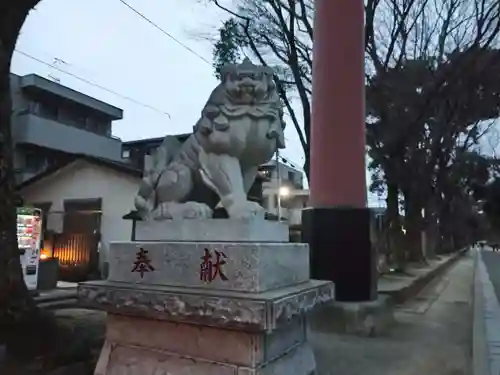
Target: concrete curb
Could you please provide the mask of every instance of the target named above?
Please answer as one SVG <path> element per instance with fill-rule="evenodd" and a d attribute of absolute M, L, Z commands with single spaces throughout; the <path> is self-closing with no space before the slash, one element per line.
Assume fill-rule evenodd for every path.
<path fill-rule="evenodd" d="M 474 273 L 473 296 L 473 312 L 472 335 L 472 375 L 490 375 L 490 368 L 488 358 L 488 354 L 486 331 L 483 308 L 484 306 L 484 300 L 483 289 L 479 267 L 479 262 L 482 262 L 479 250 L 476 250 L 474 254 Z"/>
<path fill-rule="evenodd" d="M 427 273 L 419 276 L 413 280 L 410 284 L 400 289 L 392 291 L 379 291 L 379 293 L 391 296 L 395 304 L 401 304 L 414 297 L 428 285 L 432 281 L 439 276 L 443 274 L 461 257 L 470 249 L 466 248 L 460 250 L 448 259 L 431 270 Z"/>
<path fill-rule="evenodd" d="M 78 299 L 74 298 L 72 299 L 63 299 L 46 302 L 45 302 L 38 304 L 38 307 L 45 310 L 56 310 L 63 309 L 76 308 L 80 307 L 80 305 Z"/>
<path fill-rule="evenodd" d="M 38 296 L 34 297 L 35 302 L 39 308 L 50 310 L 58 309 L 63 308 L 72 308 L 78 306 L 77 293 L 76 288 L 72 289 L 64 290 L 56 290 L 52 293 L 45 293 Z"/>
<path fill-rule="evenodd" d="M 473 331 L 473 375 L 500 375 L 500 303 L 497 297 L 487 269 L 480 251 L 476 251 L 476 255 L 477 259 L 475 271 Z"/>

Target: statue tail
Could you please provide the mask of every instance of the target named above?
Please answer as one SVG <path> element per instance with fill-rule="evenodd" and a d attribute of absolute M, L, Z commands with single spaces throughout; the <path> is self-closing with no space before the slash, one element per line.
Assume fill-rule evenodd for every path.
<path fill-rule="evenodd" d="M 156 188 L 159 180 L 162 174 L 178 154 L 182 145 L 176 136 L 166 136 L 162 143 L 152 155 L 145 155 L 143 178 L 134 202 L 135 207 L 142 216 L 152 211 L 156 205 Z"/>
<path fill-rule="evenodd" d="M 150 178 L 144 177 L 140 184 L 139 190 L 136 196 L 134 201 L 134 205 L 136 209 L 143 218 L 147 213 L 151 212 L 154 208 L 154 204 L 156 200 L 154 184 L 152 184 Z"/>

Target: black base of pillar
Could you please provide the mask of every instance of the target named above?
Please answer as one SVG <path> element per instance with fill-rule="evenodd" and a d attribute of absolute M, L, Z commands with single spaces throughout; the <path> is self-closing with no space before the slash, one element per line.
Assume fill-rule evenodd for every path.
<path fill-rule="evenodd" d="M 334 281 L 335 285 L 335 300 L 345 302 L 374 301 L 377 297 L 377 272 L 375 255 L 371 245 L 370 232 L 370 209 L 348 208 L 308 208 L 303 210 L 302 219 L 302 240 L 310 245 L 310 259 L 311 277 L 315 279 Z"/>

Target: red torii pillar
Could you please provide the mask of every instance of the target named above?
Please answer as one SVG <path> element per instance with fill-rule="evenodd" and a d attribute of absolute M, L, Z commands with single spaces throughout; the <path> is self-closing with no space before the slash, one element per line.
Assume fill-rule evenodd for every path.
<path fill-rule="evenodd" d="M 331 280 L 335 282 L 336 300 L 346 302 L 370 301 L 377 299 L 376 284 L 376 265 L 370 239 L 370 213 L 367 207 L 365 168 L 365 87 L 364 64 L 364 0 L 316 0 L 313 49 L 313 77 L 310 164 L 310 207 L 303 211 L 303 224 L 304 238 L 311 248 L 311 276 L 316 279 Z"/>

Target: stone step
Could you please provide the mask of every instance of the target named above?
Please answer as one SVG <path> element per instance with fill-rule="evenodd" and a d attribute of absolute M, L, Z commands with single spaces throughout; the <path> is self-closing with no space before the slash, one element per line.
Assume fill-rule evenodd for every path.
<path fill-rule="evenodd" d="M 77 292 L 77 288 L 75 287 L 70 289 L 56 289 L 44 291 L 39 292 L 37 296 L 34 297 L 35 302 L 40 303 L 44 303 L 57 301 L 62 300 L 72 299 L 76 298 Z"/>
<path fill-rule="evenodd" d="M 79 302 L 77 298 L 73 298 L 69 298 L 49 301 L 42 302 L 37 304 L 38 307 L 45 310 L 57 310 L 65 308 L 75 308 L 73 307 L 79 306 Z"/>
<path fill-rule="evenodd" d="M 251 219 L 246 220 L 210 219 L 199 220 L 194 219 L 192 220 L 173 220 L 151 221 L 136 221 L 134 241 L 193 241 L 210 242 L 214 241 L 223 242 L 289 242 L 289 229 L 287 224 L 282 222 Z"/>

